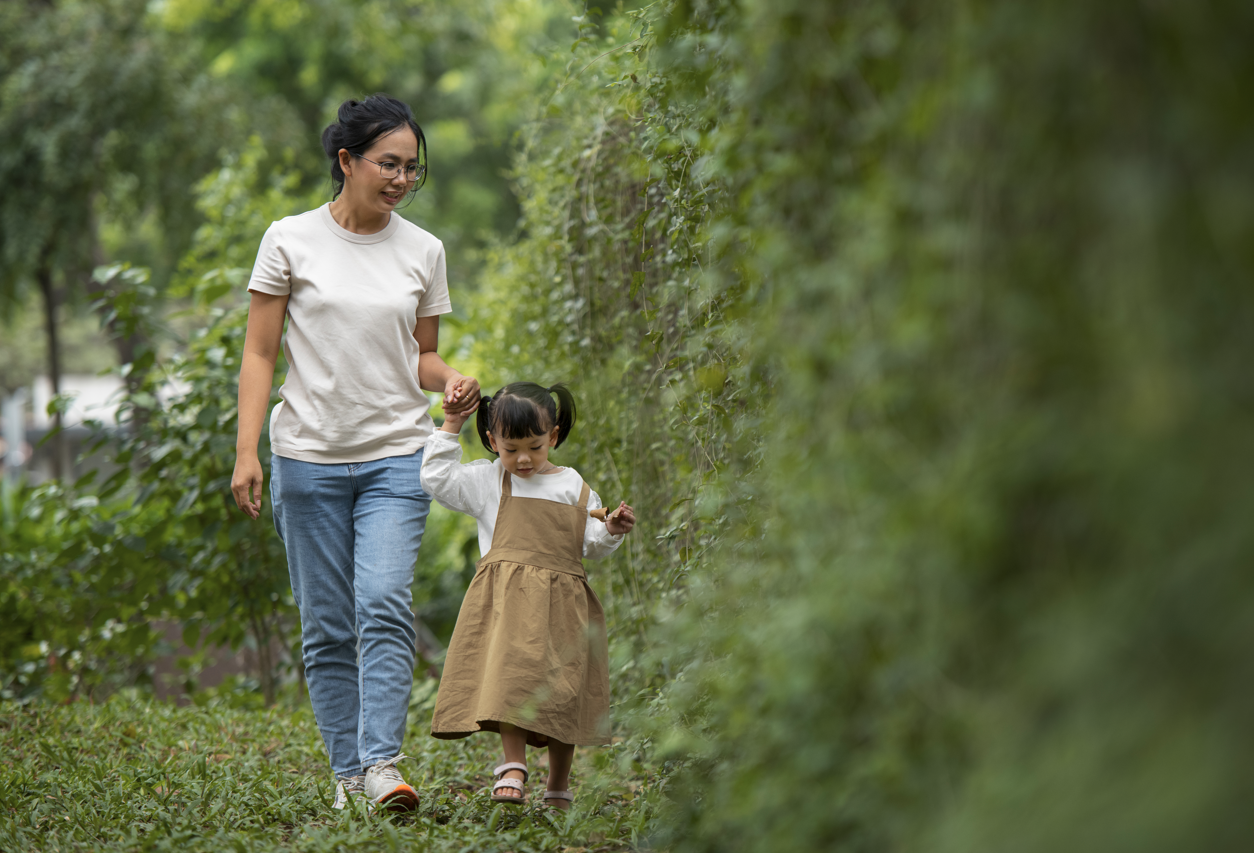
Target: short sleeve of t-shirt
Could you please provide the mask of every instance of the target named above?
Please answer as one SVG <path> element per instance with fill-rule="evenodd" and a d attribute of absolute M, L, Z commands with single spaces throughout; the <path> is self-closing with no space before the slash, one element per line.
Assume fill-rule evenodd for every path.
<path fill-rule="evenodd" d="M 446 256 L 444 248 L 441 244 L 436 258 L 431 270 L 430 279 L 420 300 L 417 316 L 422 317 L 434 316 L 451 312 L 452 308 L 448 290 L 446 268 Z"/>
<path fill-rule="evenodd" d="M 280 229 L 283 221 L 273 223 L 268 229 L 263 237 L 249 283 L 248 290 L 274 295 L 289 295 L 291 291 L 290 277 L 291 273 L 291 265 L 281 243 Z M 447 300 L 447 286 L 445 286 L 445 294 Z"/>

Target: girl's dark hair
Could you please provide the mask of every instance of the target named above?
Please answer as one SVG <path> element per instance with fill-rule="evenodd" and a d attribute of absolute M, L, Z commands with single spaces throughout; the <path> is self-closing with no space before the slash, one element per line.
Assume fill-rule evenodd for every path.
<path fill-rule="evenodd" d="M 488 436 L 489 429 L 498 439 L 522 439 L 533 435 L 546 434 L 556 426 L 559 430 L 556 446 L 561 446 L 573 427 L 576 416 L 576 408 L 573 396 L 565 384 L 559 383 L 547 388 L 531 382 L 516 382 L 504 387 L 493 396 L 482 397 L 476 416 L 476 426 L 483 445 L 493 453 Z"/>
<path fill-rule="evenodd" d="M 379 138 L 403 126 L 408 126 L 414 134 L 418 143 L 419 177 L 409 192 L 411 197 L 426 181 L 426 146 L 425 137 L 409 106 L 403 102 L 382 93 L 377 93 L 359 101 L 350 99 L 343 102 L 338 109 L 338 120 L 326 127 L 322 134 L 322 143 L 324 151 L 331 161 L 331 177 L 333 185 L 333 199 L 337 198 L 344 188 L 345 175 L 338 158 L 339 149 L 344 149 L 358 158 Z"/>

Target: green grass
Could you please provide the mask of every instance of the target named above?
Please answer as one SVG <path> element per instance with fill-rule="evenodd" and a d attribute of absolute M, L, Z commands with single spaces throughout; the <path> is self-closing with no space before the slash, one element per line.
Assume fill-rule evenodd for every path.
<path fill-rule="evenodd" d="M 417 813 L 396 817 L 330 809 L 334 785 L 309 708 L 252 710 L 225 707 L 177 707 L 128 696 L 116 696 L 103 704 L 41 705 L 0 704 L 0 850 L 91 851 L 336 851 L 430 850 L 435 851 L 617 851 L 647 846 L 647 834 L 660 803 L 662 782 L 645 774 L 623 746 L 578 751 L 572 785 L 578 799 L 568 815 L 534 805 L 518 808 L 491 803 L 485 790 L 492 765 L 500 760 L 496 736 L 482 735 L 459 741 L 438 741 L 428 736 L 429 700 L 414 703 L 404 749 L 413 758 L 400 766 L 423 800 Z M 532 802 L 542 789 L 544 752 L 530 752 L 529 761 L 537 770 L 528 787 Z"/>

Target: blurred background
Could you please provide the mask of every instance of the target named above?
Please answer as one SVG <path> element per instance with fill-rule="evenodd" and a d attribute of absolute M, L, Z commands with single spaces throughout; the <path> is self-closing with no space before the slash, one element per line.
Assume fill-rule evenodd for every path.
<path fill-rule="evenodd" d="M 609 614 L 618 755 L 660 779 L 672 805 L 651 829 L 651 843 L 678 850 L 1251 850 L 1254 838 L 1245 809 L 1254 784 L 1254 112 L 1254 7 L 1236 2 L 1155 3 L 688 0 L 596 7 L 555 0 L 197 0 L 64 2 L 0 2 L 0 457 L 0 696 L 16 703 L 100 701 L 121 690 L 187 703 L 259 706 L 304 702 L 286 560 L 269 519 L 249 524 L 229 497 L 247 278 L 264 228 L 331 196 L 318 136 L 344 98 L 383 91 L 410 102 L 429 140 L 429 182 L 402 214 L 445 241 L 455 313 L 440 326 L 444 357 L 492 390 L 513 379 L 573 382 L 582 420 L 557 461 L 577 467 L 606 500 L 628 499 L 642 520 L 624 548 L 589 572 Z M 473 521 L 434 511 L 414 578 L 422 673 L 434 678 L 477 553 Z"/>

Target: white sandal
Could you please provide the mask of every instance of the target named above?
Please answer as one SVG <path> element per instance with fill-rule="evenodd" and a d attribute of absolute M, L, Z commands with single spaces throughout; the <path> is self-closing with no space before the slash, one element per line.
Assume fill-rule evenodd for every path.
<path fill-rule="evenodd" d="M 495 802 L 502 802 L 514 804 L 524 804 L 525 800 L 523 796 L 525 789 L 525 783 L 529 778 L 529 773 L 525 764 L 513 762 L 500 765 L 492 771 L 498 778 L 492 789 L 490 799 Z M 524 775 L 524 779 L 520 780 L 509 778 L 500 778 L 502 774 L 512 770 L 521 771 Z M 497 791 L 503 788 L 516 789 L 517 795 L 497 795 Z"/>
<path fill-rule="evenodd" d="M 546 791 L 543 796 L 544 801 L 553 800 L 565 800 L 573 804 L 574 797 L 572 793 L 568 791 Z M 558 807 L 554 804 L 545 803 L 553 807 Z"/>

